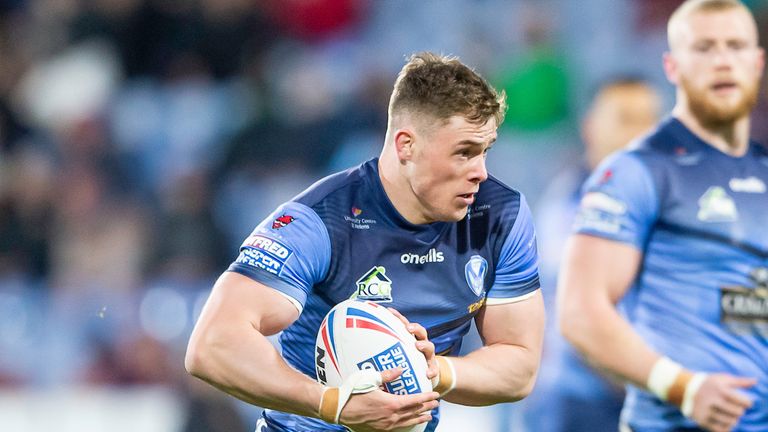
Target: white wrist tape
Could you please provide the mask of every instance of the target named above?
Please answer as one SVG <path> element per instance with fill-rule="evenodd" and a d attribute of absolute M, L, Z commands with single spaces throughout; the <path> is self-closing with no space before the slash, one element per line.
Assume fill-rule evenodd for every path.
<path fill-rule="evenodd" d="M 693 374 L 677 363 L 666 357 L 661 357 L 654 365 L 650 373 L 646 384 L 649 390 L 662 400 L 681 408 L 685 412 L 692 412 L 694 397 L 706 376 L 705 374 Z"/>
<path fill-rule="evenodd" d="M 667 357 L 662 357 L 655 362 L 647 380 L 647 387 L 651 392 L 664 401 L 668 401 L 668 393 L 675 381 L 678 375 L 683 370 L 682 366 Z"/>
<path fill-rule="evenodd" d="M 439 393 L 441 397 L 453 390 L 456 386 L 456 372 L 452 361 L 448 357 L 440 356 L 436 356 L 439 366 L 439 372 L 437 376 L 432 379 L 433 390 Z"/>
<path fill-rule="evenodd" d="M 687 417 L 691 418 L 693 411 L 694 401 L 696 394 L 707 377 L 707 373 L 696 373 L 686 387 L 681 408 L 682 413 Z"/>
<path fill-rule="evenodd" d="M 352 394 L 358 394 L 367 393 L 376 389 L 382 385 L 381 373 L 373 370 L 364 370 L 360 371 L 356 371 L 345 380 L 340 387 L 326 387 L 323 392 L 318 410 L 319 415 L 321 419 L 329 423 L 338 424 L 342 410 L 348 401 Z"/>

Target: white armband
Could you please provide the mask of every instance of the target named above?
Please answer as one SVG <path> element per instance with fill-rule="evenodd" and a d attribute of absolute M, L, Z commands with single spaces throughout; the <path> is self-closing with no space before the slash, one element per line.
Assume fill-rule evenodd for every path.
<path fill-rule="evenodd" d="M 660 399 L 681 408 L 682 413 L 689 418 L 692 413 L 695 396 L 701 386 L 707 375 L 703 373 L 698 373 L 694 374 L 687 370 L 677 363 L 667 357 L 661 357 L 653 366 L 646 383 L 647 388 Z"/>

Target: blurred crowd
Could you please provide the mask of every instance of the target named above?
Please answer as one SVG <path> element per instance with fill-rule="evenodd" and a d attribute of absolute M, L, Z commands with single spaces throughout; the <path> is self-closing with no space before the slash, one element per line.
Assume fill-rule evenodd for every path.
<path fill-rule="evenodd" d="M 389 1 L 355 0 L 6 0 L 0 2 L 0 388 L 42 388 L 72 384 L 168 386 L 188 396 L 206 392 L 184 376 L 182 361 L 187 336 L 214 279 L 236 255 L 241 240 L 276 206 L 321 176 L 377 155 L 386 125 L 386 104 L 396 74 L 411 51 L 430 50 L 457 55 L 508 93 L 510 110 L 489 163 L 491 172 L 526 193 L 533 204 L 553 173 L 579 153 L 578 121 L 591 88 L 609 75 L 631 71 L 665 87 L 661 67 L 666 17 L 679 0 L 545 0 Z M 768 23 L 765 1 L 749 1 L 762 23 Z M 768 121 L 755 120 L 756 137 L 768 142 Z M 765 91 L 757 115 L 768 119 Z"/>

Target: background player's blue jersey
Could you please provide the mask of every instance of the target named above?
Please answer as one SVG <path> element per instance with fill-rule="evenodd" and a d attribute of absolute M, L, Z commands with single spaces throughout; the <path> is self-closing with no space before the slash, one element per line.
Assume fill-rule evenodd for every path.
<path fill-rule="evenodd" d="M 754 142 L 744 157 L 732 157 L 703 142 L 676 119 L 670 118 L 632 150 L 617 154 L 596 170 L 586 185 L 576 226 L 577 232 L 608 238 L 633 245 L 644 253 L 641 269 L 631 293 L 633 302 L 632 319 L 634 328 L 656 350 L 694 371 L 726 373 L 758 379 L 756 386 L 743 390 L 754 402 L 735 430 L 742 431 L 765 431 L 768 426 L 768 294 L 762 272 L 768 267 L 768 151 Z M 695 425 L 673 406 L 663 403 L 646 391 L 630 386 L 621 419 L 637 430 L 667 430 Z"/>
<path fill-rule="evenodd" d="M 230 269 L 276 289 L 289 298 L 301 312 L 298 320 L 284 331 L 280 338 L 284 357 L 289 364 L 314 379 L 314 344 L 321 320 L 334 305 L 351 297 L 372 300 L 397 309 L 411 321 L 423 324 L 439 354 L 457 354 L 473 318 L 483 305 L 524 300 L 539 288 L 536 245 L 530 211 L 523 196 L 492 177 L 481 184 L 474 203 L 462 221 L 414 225 L 405 220 L 393 207 L 380 182 L 377 158 L 358 167 L 327 177 L 279 208 L 259 225 L 241 247 L 240 254 Z M 267 410 L 263 416 L 270 430 L 313 431 L 345 429 L 316 419 Z M 427 431 L 435 430 L 438 417 L 436 411 Z"/>

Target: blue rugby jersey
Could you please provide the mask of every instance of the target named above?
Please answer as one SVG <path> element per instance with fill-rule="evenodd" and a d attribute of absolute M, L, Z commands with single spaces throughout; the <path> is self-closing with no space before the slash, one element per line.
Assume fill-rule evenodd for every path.
<path fill-rule="evenodd" d="M 467 216 L 459 222 L 438 222 L 420 225 L 411 224 L 398 213 L 385 193 L 378 174 L 378 159 L 373 159 L 359 166 L 324 178 L 278 209 L 257 226 L 241 247 L 239 257 L 229 268 L 275 289 L 290 299 L 301 311 L 299 318 L 280 335 L 282 353 L 289 365 L 315 379 L 314 344 L 321 320 L 335 304 L 352 297 L 374 301 L 398 310 L 411 321 L 425 326 L 438 353 L 457 354 L 474 317 L 483 305 L 524 300 L 539 288 L 537 249 L 531 215 L 523 195 L 492 177 L 482 183 Z M 316 419 L 269 410 L 263 416 L 270 430 L 343 431 L 343 427 L 328 424 Z M 433 431 L 439 418 L 436 411 L 427 431 Z"/>
<path fill-rule="evenodd" d="M 593 235 L 631 244 L 644 253 L 640 272 L 630 292 L 633 302 L 632 318 L 634 329 L 656 350 L 694 371 L 717 372 L 757 378 L 758 384 L 744 391 L 754 402 L 735 430 L 742 431 L 765 431 L 768 424 L 768 253 L 768 195 L 768 150 L 753 141 L 744 157 L 732 157 L 705 143 L 674 118 L 669 118 L 631 149 L 617 154 L 596 170 L 586 184 L 575 228 L 577 232 Z M 664 403 L 646 391 L 630 386 L 621 419 L 637 430 L 667 430 L 695 425 L 672 406 Z"/>

